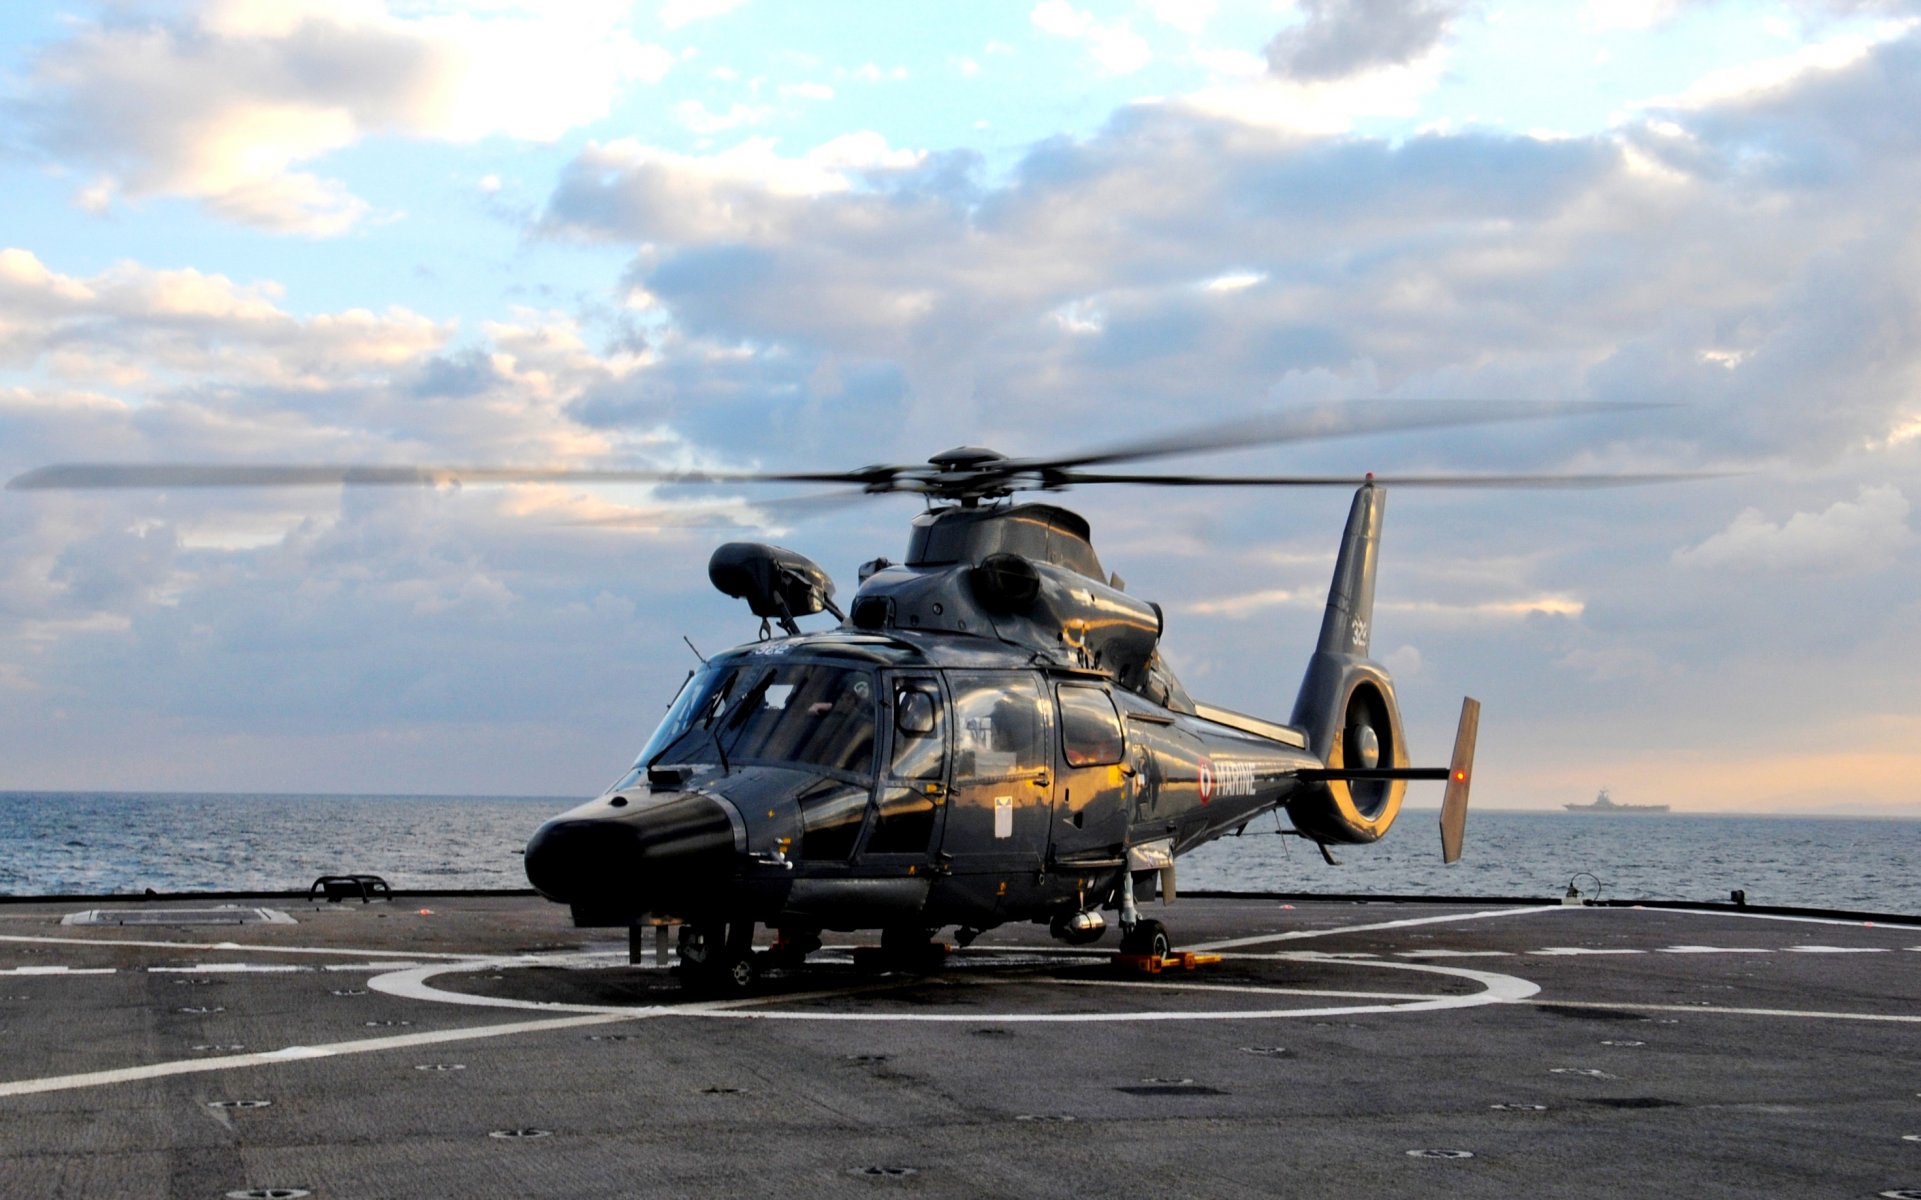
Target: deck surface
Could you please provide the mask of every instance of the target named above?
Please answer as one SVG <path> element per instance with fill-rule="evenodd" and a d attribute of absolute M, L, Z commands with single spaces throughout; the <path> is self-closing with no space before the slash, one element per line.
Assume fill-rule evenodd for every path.
<path fill-rule="evenodd" d="M 731 1003 L 692 999 L 652 961 L 628 965 L 625 939 L 569 926 L 564 909 L 524 897 L 400 898 L 387 902 L 222 901 L 286 913 L 293 923 L 156 924 L 157 903 L 15 904 L 0 908 L 0 1195 L 199 1198 L 306 1193 L 316 1197 L 915 1196 L 1207 1195 L 1212 1196 L 1877 1196 L 1921 1188 L 1921 927 L 1615 908 L 1189 899 L 1160 911 L 1182 949 L 1218 951 L 1221 963 L 1153 977 L 1117 969 L 1102 949 L 1068 950 L 1029 926 L 991 932 L 931 977 L 861 969 L 833 940 L 806 972 L 769 977 L 762 994 Z M 75 911 L 122 908 L 146 914 L 138 925 L 62 925 Z"/>

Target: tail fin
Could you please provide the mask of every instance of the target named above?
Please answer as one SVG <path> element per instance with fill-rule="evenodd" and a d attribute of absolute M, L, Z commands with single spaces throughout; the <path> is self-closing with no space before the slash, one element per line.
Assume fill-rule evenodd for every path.
<path fill-rule="evenodd" d="M 1344 655 L 1364 659 L 1368 656 L 1380 534 L 1386 501 L 1386 492 L 1370 482 L 1357 489 L 1346 524 L 1317 647 L 1317 653 Z"/>
<path fill-rule="evenodd" d="M 1384 668 L 1368 660 L 1378 549 L 1386 498 L 1385 491 L 1370 482 L 1356 490 L 1333 577 L 1320 635 L 1295 703 L 1291 724 L 1306 734 L 1310 748 L 1334 770 L 1408 767 L 1393 684 Z M 1297 828 L 1322 841 L 1367 842 L 1381 836 L 1397 814 L 1406 783 L 1403 779 L 1334 780 L 1323 785 L 1328 791 L 1305 794 L 1289 808 Z"/>
<path fill-rule="evenodd" d="M 1354 667 L 1365 664 L 1369 651 L 1378 549 L 1387 493 L 1370 482 L 1357 490 L 1352 503 L 1332 581 L 1318 641 L 1295 704 L 1291 723 L 1308 734 L 1310 746 L 1324 758 L 1328 758 L 1342 729 Z M 1375 668 L 1383 683 L 1387 682 L 1385 672 Z"/>

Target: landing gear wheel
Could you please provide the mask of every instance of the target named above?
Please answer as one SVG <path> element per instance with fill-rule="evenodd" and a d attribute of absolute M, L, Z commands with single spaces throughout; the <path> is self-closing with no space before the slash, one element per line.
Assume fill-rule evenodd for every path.
<path fill-rule="evenodd" d="M 679 943 L 680 973 L 683 986 L 694 991 L 725 996 L 743 995 L 750 990 L 759 979 L 759 968 L 752 946 L 754 922 L 737 920 L 731 927 L 717 923 L 682 927 Z"/>
<path fill-rule="evenodd" d="M 738 954 L 728 949 L 720 956 L 720 960 L 703 972 L 702 989 L 724 996 L 736 996 L 748 994 L 759 980 L 759 968 L 754 954 Z"/>
<path fill-rule="evenodd" d="M 1120 948 L 1122 954 L 1166 959 L 1171 951 L 1171 943 L 1164 925 L 1156 919 L 1143 919 L 1137 921 L 1133 929 L 1124 935 Z"/>

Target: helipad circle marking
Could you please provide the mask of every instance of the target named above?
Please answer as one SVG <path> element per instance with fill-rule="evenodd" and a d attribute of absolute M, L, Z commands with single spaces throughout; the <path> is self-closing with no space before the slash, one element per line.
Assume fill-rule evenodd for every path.
<path fill-rule="evenodd" d="M 1377 1002 L 1322 1007 L 1233 1010 L 1146 1010 L 1051 1013 L 1016 1012 L 955 1014 L 918 1012 L 784 1011 L 773 1006 L 789 1001 L 833 999 L 844 993 L 817 991 L 734 1000 L 634 1006 L 572 1004 L 465 994 L 434 987 L 428 981 L 444 973 L 468 974 L 571 960 L 582 961 L 599 956 L 574 954 L 432 963 L 369 978 L 371 990 L 402 998 L 459 1005 L 642 1018 L 671 1016 L 824 1022 L 1058 1024 L 1252 1020 L 1444 1011 L 1525 1000 L 1539 993 L 1539 986 L 1517 976 L 1424 962 L 1345 959 L 1346 965 L 1462 979 L 1482 985 L 1479 993 L 1425 997 L 1394 994 L 1399 1003 L 1378 1003 L 1381 993 L 1335 993 Z M 1295 989 L 1249 987 L 1247 993 L 1280 997 L 1298 994 Z"/>

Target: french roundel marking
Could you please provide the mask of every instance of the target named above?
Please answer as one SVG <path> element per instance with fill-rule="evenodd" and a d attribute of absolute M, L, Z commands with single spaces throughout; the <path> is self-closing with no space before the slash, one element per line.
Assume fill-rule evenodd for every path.
<path fill-rule="evenodd" d="M 1210 759 L 1204 757 L 1199 760 L 1197 783 L 1198 787 L 1199 802 L 1204 805 L 1208 804 L 1212 798 L 1214 790 L 1214 781 L 1212 764 Z"/>

